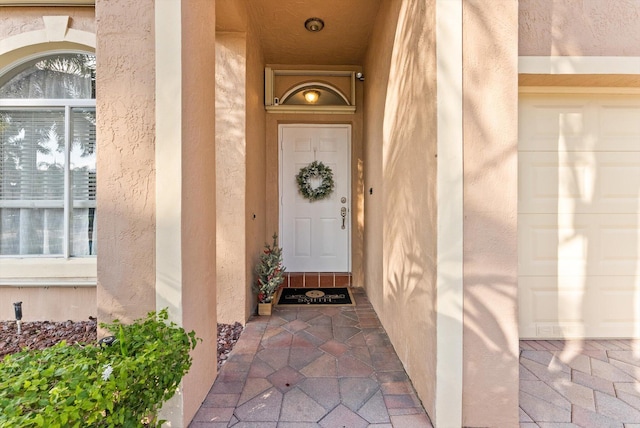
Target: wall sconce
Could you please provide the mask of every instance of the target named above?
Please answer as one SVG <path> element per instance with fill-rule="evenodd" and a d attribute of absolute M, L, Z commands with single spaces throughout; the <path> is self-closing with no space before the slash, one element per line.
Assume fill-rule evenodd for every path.
<path fill-rule="evenodd" d="M 304 24 L 305 27 L 308 31 L 313 32 L 317 32 L 321 31 L 324 27 L 324 22 L 322 19 L 313 17 L 308 19 L 307 19 Z"/>
<path fill-rule="evenodd" d="M 306 102 L 310 104 L 316 104 L 320 96 L 320 92 L 316 90 L 308 90 L 303 92 L 303 96 L 304 96 Z"/>

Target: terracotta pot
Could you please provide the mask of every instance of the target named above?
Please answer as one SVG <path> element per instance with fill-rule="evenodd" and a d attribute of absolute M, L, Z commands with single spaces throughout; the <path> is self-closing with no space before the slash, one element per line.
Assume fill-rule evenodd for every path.
<path fill-rule="evenodd" d="M 271 315 L 272 311 L 272 306 L 273 306 L 272 302 L 268 303 L 258 303 L 258 314 L 260 315 L 267 316 Z"/>

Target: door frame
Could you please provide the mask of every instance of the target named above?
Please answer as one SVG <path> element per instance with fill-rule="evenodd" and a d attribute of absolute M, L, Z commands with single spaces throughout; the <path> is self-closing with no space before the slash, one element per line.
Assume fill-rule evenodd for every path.
<path fill-rule="evenodd" d="M 282 162 L 283 144 L 283 130 L 286 128 L 297 128 L 301 127 L 310 128 L 345 128 L 348 130 L 347 147 L 347 160 L 348 169 L 347 180 L 348 178 L 347 193 L 348 206 L 347 213 L 347 223 L 349 227 L 347 238 L 347 273 L 352 273 L 352 262 L 353 256 L 352 252 L 353 218 L 352 214 L 354 203 L 352 196 L 353 171 L 351 162 L 352 154 L 352 144 L 353 128 L 351 123 L 330 123 L 324 124 L 299 122 L 301 123 L 278 124 L 278 223 L 279 227 L 278 234 L 282 238 L 284 229 L 283 218 L 283 166 Z"/>

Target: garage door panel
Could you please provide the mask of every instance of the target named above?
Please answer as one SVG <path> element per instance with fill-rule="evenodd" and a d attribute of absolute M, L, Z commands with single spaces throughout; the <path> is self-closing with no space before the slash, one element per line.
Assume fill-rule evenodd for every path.
<path fill-rule="evenodd" d="M 640 337 L 640 95 L 574 94 L 528 94 L 522 96 L 519 111 L 519 168 L 518 231 L 520 330 L 522 337 L 535 338 L 590 337 Z"/>
<path fill-rule="evenodd" d="M 553 153 L 545 152 L 539 153 L 525 152 L 519 154 L 519 213 L 542 213 L 565 212 L 604 213 L 635 212 L 640 205 L 640 153 L 613 153 L 593 152 Z"/>
<path fill-rule="evenodd" d="M 640 120 L 637 119 L 640 117 L 640 103 L 631 102 L 626 105 L 617 105 L 609 103 L 603 104 L 601 107 L 599 116 L 600 136 L 603 141 L 612 140 L 618 149 L 621 149 L 620 145 L 626 143 L 636 143 L 628 149 L 637 150 L 638 137 L 640 136 Z M 628 141 L 629 137 L 635 141 Z"/>
<path fill-rule="evenodd" d="M 539 277 L 521 277 L 519 282 L 520 324 L 520 334 L 522 338 L 544 337 L 548 338 L 579 337 L 633 337 L 638 335 L 636 319 L 640 297 L 634 283 L 636 276 L 627 276 L 603 278 L 590 278 L 585 276 L 563 277 Z"/>
<path fill-rule="evenodd" d="M 640 217 L 636 214 L 519 214 L 519 267 L 521 275 L 636 275 L 640 269 L 638 258 L 640 254 Z"/>
<path fill-rule="evenodd" d="M 555 151 L 559 149 L 568 147 L 574 150 L 581 150 L 588 149 L 584 138 L 591 122 L 597 117 L 595 111 L 588 106 L 586 102 L 567 103 L 560 100 L 547 99 L 540 97 L 521 107 L 519 114 L 519 130 L 520 134 L 519 151 Z"/>

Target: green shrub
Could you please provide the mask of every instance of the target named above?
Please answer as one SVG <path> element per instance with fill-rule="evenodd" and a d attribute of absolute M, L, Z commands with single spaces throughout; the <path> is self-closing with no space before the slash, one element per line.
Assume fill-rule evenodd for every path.
<path fill-rule="evenodd" d="M 189 351 L 195 348 L 197 340 L 193 331 L 188 333 L 173 323 L 167 324 L 167 309 L 158 313 L 150 312 L 146 319 L 136 320 L 132 325 L 124 325 L 116 320 L 113 324 L 100 324 L 115 335 L 116 339 L 111 346 L 81 345 L 68 346 L 63 342 L 51 348 L 37 351 L 24 351 L 7 357 L 0 364 L 0 427 L 119 427 L 160 426 L 163 421 L 158 421 L 156 416 L 161 404 L 173 396 L 182 378 L 190 368 L 192 362 Z"/>

